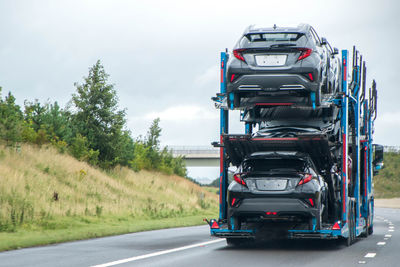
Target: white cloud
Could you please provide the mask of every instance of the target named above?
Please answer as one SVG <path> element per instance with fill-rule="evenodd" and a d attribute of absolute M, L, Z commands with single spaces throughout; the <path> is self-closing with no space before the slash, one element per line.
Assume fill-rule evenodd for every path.
<path fill-rule="evenodd" d="M 378 113 L 378 117 L 375 123 L 375 132 L 374 143 L 378 143 L 383 145 L 396 146 L 400 145 L 398 134 L 400 131 L 400 111 L 396 111 L 394 112 L 388 112 L 381 114 Z"/>
<path fill-rule="evenodd" d="M 184 105 L 180 106 L 176 106 L 170 107 L 162 111 L 158 112 L 152 112 L 147 114 L 142 118 L 148 120 L 152 120 L 156 118 L 160 118 L 162 122 L 163 121 L 180 121 L 187 120 L 210 119 L 214 119 L 218 117 L 218 112 L 214 112 L 210 109 L 195 105 Z"/>
<path fill-rule="evenodd" d="M 195 77 L 195 85 L 199 87 L 201 87 L 207 85 L 218 85 L 219 81 L 219 76 L 220 72 L 219 67 L 218 65 L 214 65 L 205 70 L 204 72 L 199 75 Z M 218 90 L 218 87 L 214 86 L 217 90 Z"/>

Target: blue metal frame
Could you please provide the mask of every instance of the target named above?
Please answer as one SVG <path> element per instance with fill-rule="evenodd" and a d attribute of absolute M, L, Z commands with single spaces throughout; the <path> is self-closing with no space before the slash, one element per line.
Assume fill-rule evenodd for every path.
<path fill-rule="evenodd" d="M 220 206 L 219 219 L 227 219 L 227 205 L 226 201 L 227 183 L 228 176 L 227 173 L 227 169 L 228 167 L 225 160 L 225 151 L 222 145 L 220 148 Z M 229 115 L 228 110 L 220 108 L 220 144 L 223 145 L 223 137 L 222 139 L 223 134 L 227 134 L 229 132 L 228 125 Z M 221 52 L 221 70 L 220 93 L 222 94 L 226 94 L 226 75 L 225 77 L 226 69 L 226 64 L 228 60 L 228 54 L 225 52 Z"/>
<path fill-rule="evenodd" d="M 345 223 L 347 221 L 348 199 L 348 181 L 347 183 L 348 175 L 348 131 L 348 100 L 347 98 L 348 94 L 347 77 L 348 55 L 348 50 L 342 50 L 342 93 L 343 93 L 342 97 L 341 118 L 342 140 L 343 145 L 342 146 L 342 155 L 343 159 L 342 164 L 342 196 L 342 223 Z"/>
<path fill-rule="evenodd" d="M 352 92 L 349 91 L 348 70 L 348 62 L 349 54 L 348 50 L 342 50 L 342 75 L 341 98 L 332 100 L 332 102 L 340 107 L 339 118 L 341 122 L 342 146 L 342 155 L 343 155 L 341 172 L 342 202 L 342 209 L 341 221 L 339 222 L 340 230 L 316 230 L 316 219 L 313 220 L 313 230 L 289 230 L 289 236 L 298 233 L 302 233 L 319 234 L 323 237 L 349 237 L 348 219 L 349 205 L 349 194 L 348 181 L 349 177 L 348 168 L 349 142 L 349 108 L 353 109 L 356 134 L 356 161 L 352 165 L 357 167 L 356 172 L 357 177 L 355 186 L 356 216 L 355 232 L 356 236 L 360 235 L 365 228 L 369 226 L 367 221 L 370 214 L 370 224 L 373 224 L 373 205 L 372 178 L 373 174 L 372 159 L 372 136 L 373 122 L 368 101 L 361 102 L 360 98 L 361 90 L 361 77 L 360 73 L 362 64 L 361 59 L 358 63 L 358 55 L 353 55 L 354 61 L 352 70 L 353 80 L 351 84 Z M 231 105 L 220 109 L 220 141 L 221 145 L 220 152 L 220 205 L 219 222 L 221 229 L 210 229 L 212 235 L 224 237 L 224 234 L 248 233 L 252 234 L 256 233 L 256 229 L 244 230 L 226 229 L 224 224 L 227 217 L 227 182 L 228 174 L 222 135 L 228 133 L 228 128 L 229 110 L 233 108 L 233 95 L 226 95 L 226 65 L 229 55 L 223 51 L 221 54 L 221 86 L 220 90 L 221 94 L 230 99 Z M 367 182 L 364 186 L 364 192 L 360 192 L 360 177 L 361 171 L 360 166 L 363 166 L 364 172 L 363 182 Z M 252 134 L 253 124 L 245 122 L 245 134 Z M 311 95 L 313 108 L 315 110 L 315 95 Z M 365 152 L 364 158 L 364 162 L 360 162 L 361 158 L 360 151 Z M 243 120 L 247 110 L 241 112 L 241 120 Z M 365 137 L 364 141 L 360 139 L 361 134 Z M 363 122 L 363 130 L 361 133 L 361 126 Z"/>

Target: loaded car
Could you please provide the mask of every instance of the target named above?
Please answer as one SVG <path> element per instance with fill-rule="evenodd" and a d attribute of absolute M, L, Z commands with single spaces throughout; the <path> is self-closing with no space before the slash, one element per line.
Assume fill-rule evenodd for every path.
<path fill-rule="evenodd" d="M 246 157 L 240 165 L 234 175 L 234 179 L 228 188 L 228 223 L 231 229 L 238 229 L 245 228 L 245 225 L 253 223 L 263 223 L 288 222 L 289 224 L 279 224 L 289 228 L 295 225 L 304 224 L 304 229 L 312 230 L 313 225 L 319 229 L 322 221 L 327 215 L 327 197 L 328 189 L 326 183 L 318 172 L 314 164 L 309 155 L 301 152 L 270 151 L 268 152 L 255 152 Z"/>
<path fill-rule="evenodd" d="M 312 26 L 306 24 L 301 24 L 296 27 L 284 27 L 258 28 L 251 26 L 247 28 L 233 49 L 233 56 L 230 56 L 227 66 L 226 77 L 228 94 L 227 101 L 230 107 L 240 107 L 246 100 L 256 97 L 263 97 L 263 102 L 268 101 L 275 103 L 292 101 L 310 104 L 314 101 L 317 106 L 321 104 L 322 92 L 327 92 L 328 84 L 333 84 L 333 75 L 328 75 L 330 62 L 325 38 L 320 38 Z M 338 51 L 334 49 L 329 56 L 335 56 Z"/>

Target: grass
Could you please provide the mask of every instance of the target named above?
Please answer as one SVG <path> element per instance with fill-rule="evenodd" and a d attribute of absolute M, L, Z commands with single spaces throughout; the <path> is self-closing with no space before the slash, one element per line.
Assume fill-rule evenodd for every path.
<path fill-rule="evenodd" d="M 213 193 L 214 194 L 219 194 L 219 189 L 218 187 L 208 186 L 202 186 L 202 188 L 203 188 L 209 192 Z"/>
<path fill-rule="evenodd" d="M 388 152 L 384 154 L 384 168 L 380 171 L 378 175 L 374 177 L 374 182 L 375 198 L 391 198 L 400 197 L 400 153 Z"/>
<path fill-rule="evenodd" d="M 202 218 L 218 216 L 218 196 L 181 177 L 146 171 L 136 173 L 129 169 L 119 167 L 107 172 L 92 167 L 86 163 L 80 162 L 68 155 L 58 153 L 52 146 L 37 147 L 24 145 L 18 151 L 4 147 L 0 149 L 0 250 L 37 245 L 102 236 L 169 227 L 201 224 Z"/>
<path fill-rule="evenodd" d="M 199 215 L 152 220 L 128 217 L 123 217 L 109 216 L 101 218 L 89 217 L 82 217 L 70 218 L 72 217 L 58 218 L 48 223 L 68 225 L 69 226 L 62 229 L 26 229 L 22 228 L 17 231 L 12 233 L 6 232 L 0 232 L 0 251 L 15 249 L 34 246 L 43 245 L 68 241 L 79 240 L 121 234 L 143 231 L 176 227 L 198 225 L 203 224 L 203 217 L 214 217 L 215 219 L 216 214 L 210 212 Z"/>

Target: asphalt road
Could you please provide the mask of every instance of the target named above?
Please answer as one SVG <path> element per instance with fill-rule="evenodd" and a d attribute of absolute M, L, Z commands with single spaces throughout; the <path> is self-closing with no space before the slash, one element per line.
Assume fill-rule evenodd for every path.
<path fill-rule="evenodd" d="M 320 240 L 291 240 L 268 242 L 241 248 L 232 248 L 227 246 L 224 239 L 215 239 L 210 237 L 208 226 L 202 226 L 161 230 L 130 234 L 33 248 L 23 249 L 0 253 L 0 266 L 97 266 L 118 266 L 122 267 L 131 266 L 227 266 L 324 266 L 356 266 L 360 265 L 377 266 L 400 266 L 400 236 L 397 232 L 397 227 L 400 223 L 400 209 L 391 209 L 377 208 L 375 217 L 374 234 L 366 239 L 359 238 L 357 242 L 350 247 L 339 245 L 334 241 Z"/>

